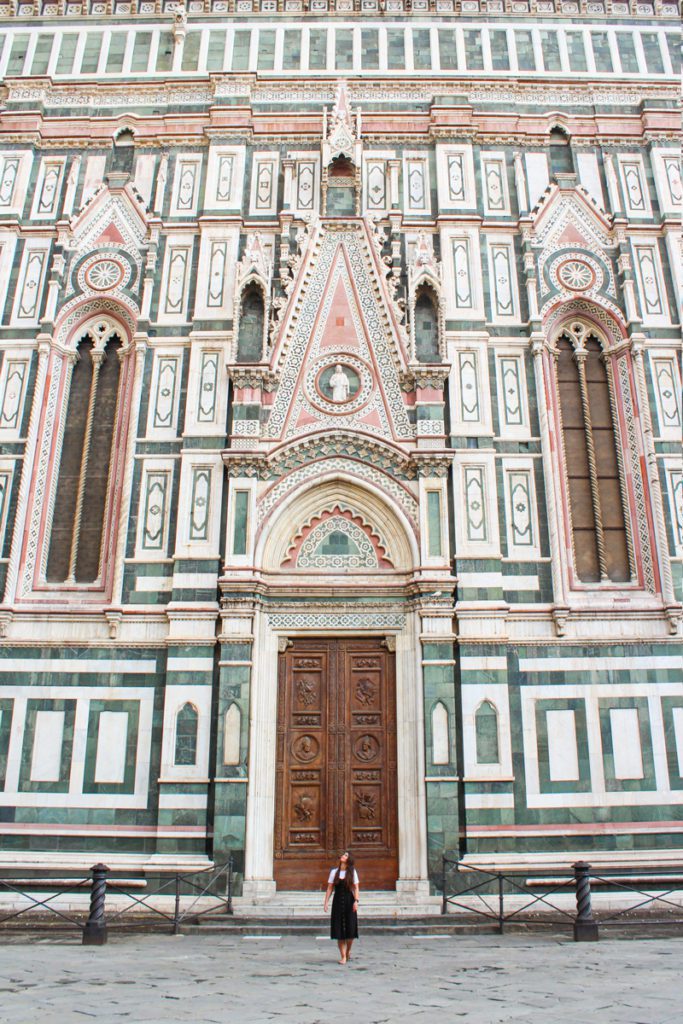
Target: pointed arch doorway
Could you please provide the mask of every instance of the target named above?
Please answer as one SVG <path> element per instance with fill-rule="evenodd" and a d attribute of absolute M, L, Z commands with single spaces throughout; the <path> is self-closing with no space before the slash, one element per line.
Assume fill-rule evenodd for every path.
<path fill-rule="evenodd" d="M 396 708 L 394 655 L 381 637 L 296 638 L 279 656 L 274 877 L 278 890 L 318 888 L 341 851 L 352 848 L 366 889 L 394 889 L 398 875 L 398 836 L 396 746 Z"/>

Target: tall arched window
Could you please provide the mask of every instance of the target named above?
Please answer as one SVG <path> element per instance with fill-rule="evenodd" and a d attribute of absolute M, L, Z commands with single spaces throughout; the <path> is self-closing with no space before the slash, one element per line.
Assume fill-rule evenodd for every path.
<path fill-rule="evenodd" d="M 262 358 L 264 334 L 264 302 L 262 292 L 254 285 L 250 285 L 243 294 L 241 301 L 237 348 L 237 362 L 253 363 L 260 362 Z"/>
<path fill-rule="evenodd" d="M 176 716 L 174 764 L 179 765 L 190 766 L 196 764 L 197 756 L 198 712 L 195 706 L 188 701 L 179 710 Z"/>
<path fill-rule="evenodd" d="M 46 578 L 51 583 L 96 583 L 102 575 L 103 539 L 113 451 L 121 365 L 119 357 L 122 340 L 111 324 L 103 321 L 83 335 L 77 346 L 76 361 L 72 371 L 65 417 L 47 563 Z"/>
<path fill-rule="evenodd" d="M 575 568 L 581 582 L 628 582 L 631 577 L 623 485 L 619 468 L 618 428 L 613 419 L 610 381 L 600 342 L 585 324 L 576 322 L 569 325 L 557 341 L 557 377 L 564 447 L 564 461 L 571 518 Z"/>
<path fill-rule="evenodd" d="M 415 302 L 414 315 L 415 349 L 417 359 L 423 362 L 440 362 L 438 319 L 438 311 L 435 298 L 428 289 L 422 289 Z"/>

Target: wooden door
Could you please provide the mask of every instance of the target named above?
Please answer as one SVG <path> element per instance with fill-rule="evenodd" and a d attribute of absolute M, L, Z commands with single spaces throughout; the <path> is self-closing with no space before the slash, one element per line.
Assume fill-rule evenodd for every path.
<path fill-rule="evenodd" d="M 276 803 L 274 876 L 279 889 L 323 889 L 330 869 L 343 849 L 352 848 L 363 888 L 394 889 L 398 871 L 396 771 L 396 731 L 394 657 L 378 639 L 326 639 L 298 639 L 280 656 L 276 784 Z"/>

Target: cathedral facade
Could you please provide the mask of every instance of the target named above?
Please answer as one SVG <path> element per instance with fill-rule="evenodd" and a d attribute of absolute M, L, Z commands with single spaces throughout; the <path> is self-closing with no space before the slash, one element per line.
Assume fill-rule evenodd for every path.
<path fill-rule="evenodd" d="M 129 0 L 0 0 L 0 720 L 0 865 L 87 868 L 94 858 L 139 876 L 222 863 L 232 854 L 245 899 L 272 899 L 279 890 L 319 889 L 336 854 L 350 844 L 369 887 L 416 899 L 438 886 L 442 853 L 492 865 L 565 866 L 581 856 L 603 865 L 680 864 L 683 859 L 683 676 L 681 650 L 683 523 L 680 379 L 681 209 L 678 6 L 665 0 L 190 0 L 189 5 Z"/>

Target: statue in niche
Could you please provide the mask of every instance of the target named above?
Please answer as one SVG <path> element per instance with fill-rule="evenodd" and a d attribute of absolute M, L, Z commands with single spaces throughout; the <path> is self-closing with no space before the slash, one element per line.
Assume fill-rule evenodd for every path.
<path fill-rule="evenodd" d="M 341 364 L 337 364 L 329 382 L 332 392 L 332 401 L 337 402 L 341 402 L 345 401 L 349 398 L 350 388 L 350 382 Z"/>
<path fill-rule="evenodd" d="M 321 396 L 329 402 L 339 405 L 355 398 L 361 389 L 362 384 L 359 372 L 348 364 L 336 363 L 338 364 L 329 365 L 319 373 L 316 383 L 316 388 Z"/>

